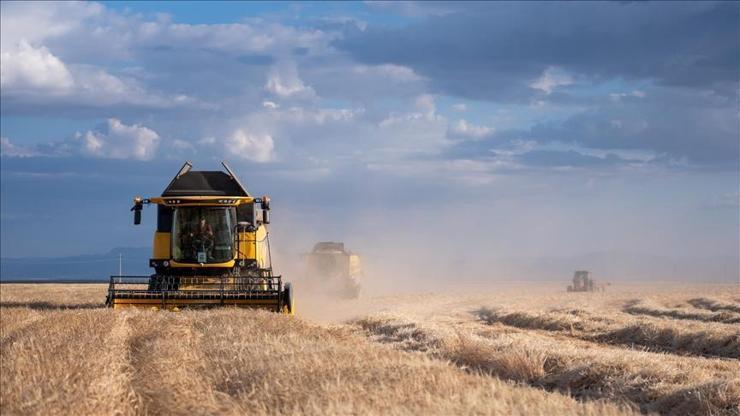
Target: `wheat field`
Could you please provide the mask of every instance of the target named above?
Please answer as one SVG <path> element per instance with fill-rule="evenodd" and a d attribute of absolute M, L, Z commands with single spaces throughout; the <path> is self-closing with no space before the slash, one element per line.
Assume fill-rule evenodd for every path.
<path fill-rule="evenodd" d="M 229 309 L 173 312 L 144 310 L 111 310 L 103 307 L 106 285 L 0 285 L 0 413 L 4 415 L 49 414 L 121 415 L 166 414 L 342 415 L 351 414 L 612 415 L 635 414 L 698 415 L 740 415 L 740 288 L 736 285 L 625 284 L 606 293 L 565 293 L 558 284 L 500 283 L 419 293 L 366 296 L 357 301 L 297 298 L 298 316 L 291 317 L 260 311 Z"/>

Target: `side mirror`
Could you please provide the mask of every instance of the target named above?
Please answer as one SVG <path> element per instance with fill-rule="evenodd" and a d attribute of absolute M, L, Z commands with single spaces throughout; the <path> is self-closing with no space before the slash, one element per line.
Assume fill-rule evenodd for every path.
<path fill-rule="evenodd" d="M 131 209 L 134 213 L 134 225 L 139 225 L 141 222 L 141 213 L 143 206 L 143 202 L 142 198 L 138 196 L 134 198 L 134 204 L 132 208 Z"/>
<path fill-rule="evenodd" d="M 270 217 L 269 210 L 263 210 L 262 221 L 265 224 L 269 224 L 270 222 Z"/>

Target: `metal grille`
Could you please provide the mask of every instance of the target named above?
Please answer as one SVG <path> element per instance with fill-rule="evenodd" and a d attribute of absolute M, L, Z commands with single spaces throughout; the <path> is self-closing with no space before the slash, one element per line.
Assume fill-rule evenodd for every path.
<path fill-rule="evenodd" d="M 107 301 L 108 306 L 126 301 L 139 300 L 148 304 L 161 303 L 162 307 L 185 304 L 198 307 L 199 301 L 204 305 L 235 304 L 241 301 L 254 301 L 269 306 L 273 306 L 279 311 L 282 307 L 282 283 L 281 276 L 272 276 L 267 273 L 260 273 L 265 276 L 162 276 L 158 275 L 150 276 L 111 276 L 109 286 Z"/>

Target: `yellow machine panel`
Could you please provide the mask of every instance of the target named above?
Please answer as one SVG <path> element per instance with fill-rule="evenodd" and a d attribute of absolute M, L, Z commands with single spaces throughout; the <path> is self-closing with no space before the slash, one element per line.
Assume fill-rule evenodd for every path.
<path fill-rule="evenodd" d="M 270 264 L 269 251 L 269 246 L 267 242 L 268 235 L 265 228 L 260 228 L 253 232 L 240 232 L 238 235 L 238 248 L 237 259 L 255 260 L 260 267 L 263 268 Z"/>
<path fill-rule="evenodd" d="M 155 232 L 154 234 L 152 256 L 153 259 L 169 259 L 171 255 L 170 251 L 171 237 L 171 233 L 167 232 Z"/>

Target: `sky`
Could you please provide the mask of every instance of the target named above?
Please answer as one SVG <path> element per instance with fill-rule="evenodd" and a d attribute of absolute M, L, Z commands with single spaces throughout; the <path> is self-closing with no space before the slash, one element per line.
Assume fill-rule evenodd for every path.
<path fill-rule="evenodd" d="M 0 253 L 2 257 L 61 256 L 108 252 L 113 247 L 145 247 L 150 244 L 155 210 L 146 211 L 143 226 L 133 227 L 129 210 L 134 195 L 158 196 L 186 159 L 198 169 L 215 170 L 227 159 L 252 193 L 272 196 L 274 242 L 284 253 L 307 251 L 315 240 L 339 240 L 372 257 L 448 270 L 461 263 L 483 268 L 494 258 L 544 258 L 600 252 L 636 253 L 684 259 L 724 256 L 738 264 L 740 224 L 740 2 L 406 3 L 107 2 L 57 3 L 1 2 Z"/>

